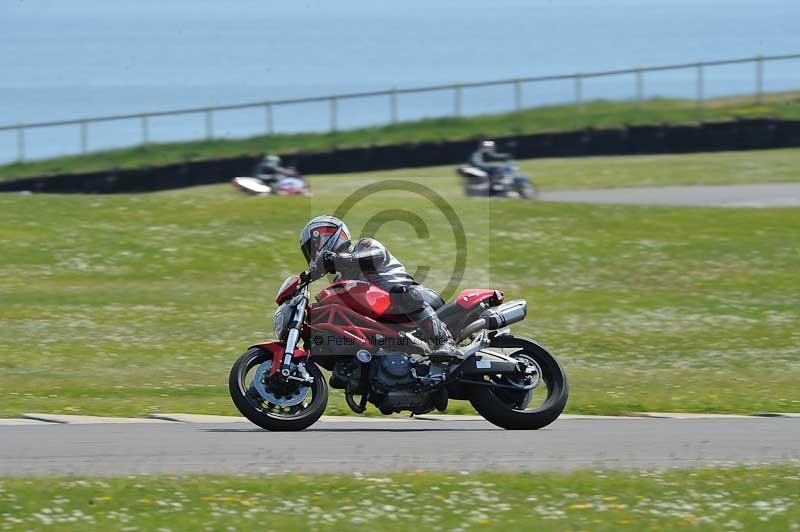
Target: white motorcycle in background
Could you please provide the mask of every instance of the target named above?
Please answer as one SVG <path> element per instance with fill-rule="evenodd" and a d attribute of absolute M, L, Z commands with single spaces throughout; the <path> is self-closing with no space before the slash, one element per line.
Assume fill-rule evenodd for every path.
<path fill-rule="evenodd" d="M 263 196 L 277 195 L 282 196 L 311 196 L 311 191 L 302 175 L 295 171 L 293 174 L 277 175 L 272 175 L 260 174 L 254 177 L 245 176 L 233 178 L 231 182 L 233 188 L 239 192 L 250 195 Z"/>

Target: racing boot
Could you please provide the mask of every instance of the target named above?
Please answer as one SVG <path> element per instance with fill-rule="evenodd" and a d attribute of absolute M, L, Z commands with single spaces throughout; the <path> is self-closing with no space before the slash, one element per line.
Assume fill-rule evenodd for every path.
<path fill-rule="evenodd" d="M 391 291 L 393 295 L 393 307 L 395 312 L 405 315 L 408 320 L 417 324 L 417 328 L 413 334 L 404 334 L 413 343 L 423 348 L 427 355 L 433 358 L 448 359 L 456 357 L 463 359 L 463 355 L 458 349 L 447 327 L 441 320 L 418 286 L 394 286 Z"/>
<path fill-rule="evenodd" d="M 421 331 L 425 337 L 430 346 L 429 356 L 433 359 L 442 359 L 463 358 L 463 353 L 459 350 L 448 329 L 434 311 L 421 325 Z"/>

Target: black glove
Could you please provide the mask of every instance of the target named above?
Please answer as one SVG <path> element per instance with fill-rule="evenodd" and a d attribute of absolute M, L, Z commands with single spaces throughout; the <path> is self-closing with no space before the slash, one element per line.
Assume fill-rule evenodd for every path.
<path fill-rule="evenodd" d="M 324 266 L 325 263 L 324 258 L 324 251 L 316 256 L 314 260 L 309 265 L 308 273 L 305 272 L 301 273 L 300 278 L 301 282 L 313 282 L 323 277 L 327 273 Z"/>
<path fill-rule="evenodd" d="M 321 259 L 324 272 L 331 273 L 331 274 L 336 273 L 336 269 L 335 262 L 336 253 L 329 250 L 325 250 L 321 252 Z"/>

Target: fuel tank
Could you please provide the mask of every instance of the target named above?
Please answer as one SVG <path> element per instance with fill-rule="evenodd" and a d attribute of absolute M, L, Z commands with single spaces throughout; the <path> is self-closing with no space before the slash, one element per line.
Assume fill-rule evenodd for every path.
<path fill-rule="evenodd" d="M 353 280 L 335 282 L 318 293 L 316 297 L 316 307 L 334 304 L 343 305 L 363 315 L 374 319 L 378 319 L 385 314 L 391 305 L 391 297 L 388 292 L 376 286 L 366 282 Z"/>

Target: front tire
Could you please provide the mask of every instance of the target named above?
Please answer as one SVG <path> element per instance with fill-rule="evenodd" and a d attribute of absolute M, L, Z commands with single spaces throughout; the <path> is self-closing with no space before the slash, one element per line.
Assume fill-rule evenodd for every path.
<path fill-rule="evenodd" d="M 557 359 L 549 351 L 532 340 L 503 335 L 493 339 L 489 349 L 496 348 L 511 351 L 510 356 L 520 355 L 534 360 L 541 369 L 541 378 L 547 386 L 547 396 L 541 404 L 533 408 L 520 408 L 513 403 L 521 397 L 511 397 L 488 386 L 475 385 L 471 392 L 470 402 L 480 415 L 490 422 L 500 427 L 511 430 L 536 430 L 546 426 L 555 421 L 565 408 L 569 393 L 566 373 Z"/>
<path fill-rule="evenodd" d="M 313 396 L 307 403 L 303 402 L 288 408 L 286 412 L 275 410 L 276 405 L 270 403 L 256 391 L 253 382 L 248 382 L 248 375 L 254 367 L 272 361 L 272 353 L 260 347 L 254 347 L 242 355 L 234 364 L 231 370 L 229 380 L 229 392 L 236 407 L 247 419 L 266 430 L 275 431 L 299 431 L 309 427 L 323 415 L 328 402 L 328 386 L 322 373 L 315 363 L 309 360 L 305 361 L 306 369 L 314 381 L 307 392 Z"/>

